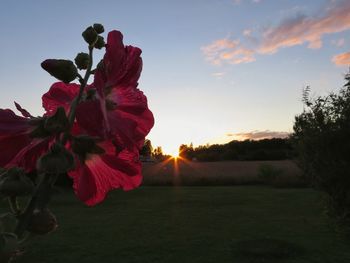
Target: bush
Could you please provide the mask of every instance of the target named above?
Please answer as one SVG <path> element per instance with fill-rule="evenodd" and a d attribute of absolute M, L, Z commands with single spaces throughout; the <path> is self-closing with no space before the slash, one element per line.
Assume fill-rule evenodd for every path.
<path fill-rule="evenodd" d="M 295 117 L 293 140 L 299 155 L 299 163 L 304 173 L 304 177 L 316 188 L 327 193 L 327 212 L 338 224 L 350 226 L 350 123 L 350 74 L 347 74 L 345 78 L 347 82 L 338 94 L 332 93 L 326 96 L 320 96 L 314 99 L 309 99 L 309 87 L 304 91 L 303 96 L 305 107 L 304 111 L 299 115 Z"/>
<path fill-rule="evenodd" d="M 277 178 L 282 175 L 283 171 L 280 169 L 276 168 L 271 165 L 267 164 L 263 164 L 259 166 L 258 177 L 261 181 L 262 182 L 266 184 L 273 185 Z"/>

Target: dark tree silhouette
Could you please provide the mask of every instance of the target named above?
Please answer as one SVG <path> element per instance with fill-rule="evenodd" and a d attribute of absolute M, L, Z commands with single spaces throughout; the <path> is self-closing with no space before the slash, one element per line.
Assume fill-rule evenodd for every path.
<path fill-rule="evenodd" d="M 339 93 L 331 93 L 326 96 L 320 96 L 314 99 L 309 99 L 309 90 L 303 92 L 304 111 L 299 115 L 295 117 L 293 140 L 299 155 L 299 163 L 303 170 L 305 178 L 316 188 L 322 190 L 327 194 L 328 202 L 328 213 L 339 223 L 350 226 L 350 120 L 350 73 L 345 76 L 346 83 Z"/>
<path fill-rule="evenodd" d="M 291 144 L 290 139 L 273 138 L 271 139 L 265 139 L 256 141 L 252 140 L 238 141 L 234 140 L 226 144 L 220 145 L 216 144 L 212 145 L 199 146 L 194 148 L 192 144 L 188 146 L 184 144 L 179 147 L 180 157 L 190 160 L 205 161 L 215 161 L 238 160 L 281 160 L 294 158 L 295 154 Z"/>
<path fill-rule="evenodd" d="M 150 140 L 148 139 L 146 139 L 144 143 L 144 145 L 140 151 L 140 155 L 144 156 L 145 157 L 151 157 L 153 150 L 152 144 Z"/>

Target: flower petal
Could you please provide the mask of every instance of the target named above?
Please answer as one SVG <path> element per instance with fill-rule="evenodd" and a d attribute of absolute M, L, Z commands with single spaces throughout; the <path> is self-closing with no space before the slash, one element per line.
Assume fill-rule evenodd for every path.
<path fill-rule="evenodd" d="M 74 171 L 69 172 L 69 175 L 73 178 L 74 182 L 73 187 L 78 198 L 91 207 L 104 200 L 108 192 L 113 189 L 120 188 L 126 191 L 137 187 L 142 183 L 141 168 L 141 164 L 138 158 L 138 151 L 130 152 L 126 150 L 123 154 L 117 155 L 110 150 L 114 148 L 112 142 L 105 142 L 99 146 L 101 146 L 106 150 L 106 154 L 100 155 L 91 155 L 89 159 L 85 161 L 85 164 L 79 163 Z"/>
<path fill-rule="evenodd" d="M 29 138 L 29 142 L 21 147 L 19 151 L 17 153 L 12 159 L 6 166 L 7 168 L 15 166 L 23 167 L 26 171 L 27 172 L 29 172 L 36 169 L 36 163 L 40 156 L 47 152 L 53 140 L 48 138 L 44 139 L 35 139 Z M 24 138 L 22 142 L 25 142 Z"/>
<path fill-rule="evenodd" d="M 126 65 L 125 74 L 118 84 L 120 86 L 127 86 L 136 84 L 140 76 L 142 69 L 142 60 L 140 56 L 142 52 L 139 48 L 131 46 L 127 46 L 126 48 L 127 56 L 127 60 Z"/>
<path fill-rule="evenodd" d="M 105 68 L 106 75 L 108 79 L 106 86 L 111 86 L 115 85 L 124 74 L 125 70 L 125 65 L 126 55 L 125 48 L 123 42 L 123 36 L 121 32 L 115 30 L 108 33 L 106 48 L 106 53 L 103 60 Z"/>
<path fill-rule="evenodd" d="M 51 87 L 48 92 L 43 95 L 42 98 L 42 105 L 48 115 L 51 115 L 55 113 L 57 108 L 61 106 L 62 107 L 68 112 L 70 105 L 74 98 L 78 95 L 80 85 L 74 83 L 68 84 L 61 82 L 55 82 Z"/>
<path fill-rule="evenodd" d="M 154 125 L 154 118 L 152 112 L 148 109 L 147 100 L 146 96 L 141 91 L 136 88 L 130 87 L 125 88 L 113 89 L 111 94 L 109 98 L 118 105 L 111 111 L 107 111 L 107 115 L 110 129 L 112 134 L 117 134 L 123 139 L 127 139 L 127 141 L 135 143 L 137 141 L 144 139 Z"/>
<path fill-rule="evenodd" d="M 123 41 L 123 35 L 118 31 L 111 31 L 108 35 L 106 49 L 106 53 L 103 60 L 106 79 L 105 87 L 118 86 L 124 86 L 131 85 L 137 83 L 141 73 L 142 69 L 141 49 L 131 46 L 124 46 Z"/>
<path fill-rule="evenodd" d="M 18 133 L 20 134 L 15 134 L 13 135 L 0 137 L 0 167 L 4 167 L 8 165 L 11 161 L 26 145 L 30 144 L 31 138 L 25 133 Z"/>
<path fill-rule="evenodd" d="M 107 131 L 105 125 L 104 117 L 99 100 L 89 100 L 84 102 L 83 102 L 78 105 L 76 111 L 76 117 L 78 125 L 84 130 L 85 130 L 88 135 L 96 136 L 100 136 L 101 138 L 105 138 Z"/>
<path fill-rule="evenodd" d="M 30 128 L 29 121 L 28 119 L 17 115 L 11 110 L 9 109 L 0 109 L 0 136 L 4 136 L 14 134 L 21 133 L 26 131 Z"/>

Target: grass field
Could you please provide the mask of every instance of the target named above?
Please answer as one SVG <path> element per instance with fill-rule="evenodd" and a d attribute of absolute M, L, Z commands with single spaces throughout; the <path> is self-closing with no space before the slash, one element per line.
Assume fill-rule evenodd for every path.
<path fill-rule="evenodd" d="M 52 209 L 57 216 L 60 225 L 57 231 L 47 236 L 34 238 L 24 255 L 16 263 L 90 263 L 103 262 L 107 263 L 150 262 L 182 262 L 223 262 L 252 263 L 263 262 L 270 263 L 281 262 L 294 263 L 298 262 L 350 263 L 350 241 L 332 231 L 327 224 L 327 219 L 323 212 L 319 193 L 309 189 L 278 189 L 262 186 L 222 186 L 218 187 L 142 187 L 131 192 L 113 191 L 103 204 L 93 208 L 89 208 L 78 202 L 71 192 L 64 192 L 54 197 Z"/>
<path fill-rule="evenodd" d="M 276 185 L 282 186 L 296 186 L 300 185 L 300 180 L 298 176 L 302 175 L 300 170 L 294 162 L 289 160 L 277 161 L 236 161 L 214 162 L 191 162 L 180 159 L 177 160 L 171 159 L 167 161 L 159 163 L 144 163 L 143 165 L 144 185 L 156 186 L 173 185 L 177 186 L 181 185 L 185 185 L 189 186 L 194 185 L 200 186 L 207 185 L 251 185 L 263 183 L 259 177 L 259 169 L 263 166 L 269 166 L 276 170 L 280 171 L 279 177 L 276 181 Z"/>

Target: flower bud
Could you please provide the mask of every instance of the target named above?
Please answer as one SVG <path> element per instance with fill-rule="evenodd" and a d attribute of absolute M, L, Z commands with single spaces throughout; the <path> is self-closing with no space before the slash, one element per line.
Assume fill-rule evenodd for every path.
<path fill-rule="evenodd" d="M 51 75 L 59 80 L 64 81 L 62 82 L 68 83 L 72 81 L 76 78 L 78 73 L 77 70 L 72 61 L 68 60 L 58 59 L 47 59 L 41 63 L 42 68 L 48 72 Z"/>
<path fill-rule="evenodd" d="M 0 183 L 0 193 L 5 196 L 22 196 L 31 194 L 34 188 L 34 186 L 32 182 L 26 175 L 23 169 L 18 167 L 14 167 L 1 174 Z"/>
<path fill-rule="evenodd" d="M 105 47 L 105 42 L 103 37 L 102 36 L 98 36 L 98 38 L 94 46 L 94 47 L 98 49 L 103 49 L 101 48 Z"/>
<path fill-rule="evenodd" d="M 28 231 L 35 234 L 42 235 L 47 234 L 53 231 L 58 227 L 56 218 L 53 213 L 51 213 L 46 207 L 45 209 L 39 210 L 34 210 L 34 211 L 30 218 L 28 223 L 27 230 Z"/>
<path fill-rule="evenodd" d="M 0 234 L 0 262 L 3 263 L 10 262 L 10 259 L 17 253 L 18 247 L 18 240 L 16 235 L 12 233 L 4 232 Z"/>
<path fill-rule="evenodd" d="M 77 65 L 78 69 L 82 70 L 83 69 L 87 69 L 90 61 L 89 55 L 86 53 L 81 52 L 80 54 L 79 52 L 75 58 L 75 64 Z"/>
<path fill-rule="evenodd" d="M 96 31 L 93 27 L 92 28 L 91 26 L 87 28 L 82 34 L 82 35 L 84 39 L 88 44 L 92 46 L 97 40 L 98 35 Z"/>
<path fill-rule="evenodd" d="M 47 118 L 45 121 L 44 127 L 46 131 L 47 131 L 50 133 L 58 133 L 66 131 L 69 127 L 69 122 L 64 109 L 63 107 L 58 107 L 54 115 Z"/>
<path fill-rule="evenodd" d="M 74 168 L 74 158 L 72 154 L 63 146 L 60 144 L 56 143 L 51 147 L 50 151 L 41 157 L 40 158 L 37 163 L 38 170 L 42 171 L 49 174 L 60 174 L 65 173 Z"/>
<path fill-rule="evenodd" d="M 102 24 L 96 23 L 93 25 L 93 27 L 98 34 L 100 34 L 104 32 L 104 28 Z"/>

